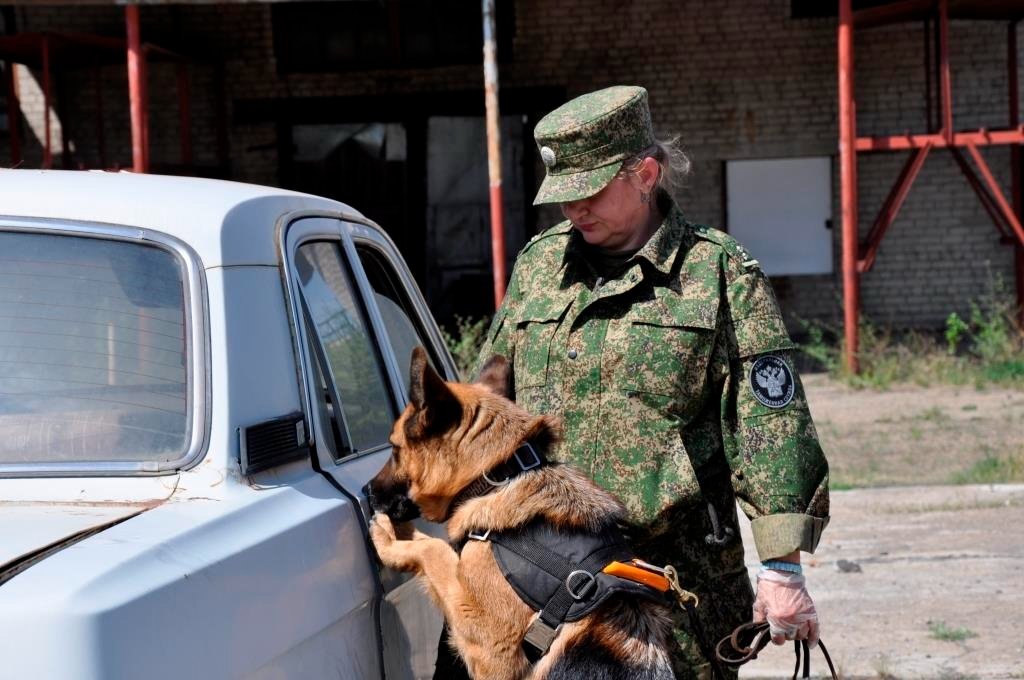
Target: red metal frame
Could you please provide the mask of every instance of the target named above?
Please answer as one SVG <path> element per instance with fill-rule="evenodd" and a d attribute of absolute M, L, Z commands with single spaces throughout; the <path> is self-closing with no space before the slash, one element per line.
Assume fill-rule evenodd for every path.
<path fill-rule="evenodd" d="M 50 56 L 50 41 L 48 37 L 44 37 L 42 41 L 41 54 L 42 52 L 43 76 L 44 111 L 44 147 L 42 163 L 42 168 L 47 169 L 52 167 L 52 150 L 51 117 L 50 105 L 51 99 L 51 79 Z"/>
<path fill-rule="evenodd" d="M 53 167 L 52 96 L 53 71 L 55 66 L 78 67 L 91 67 L 96 96 L 97 121 L 96 134 L 100 164 L 106 168 L 107 158 L 103 128 L 102 85 L 98 69 L 101 64 L 127 63 L 132 137 L 132 168 L 138 172 L 146 172 L 150 168 L 148 122 L 147 65 L 152 58 L 177 64 L 180 135 L 182 164 L 187 168 L 192 164 L 191 107 L 186 57 L 155 45 L 143 43 L 141 39 L 139 5 L 130 5 L 125 8 L 126 39 L 86 34 L 53 32 L 39 33 L 20 33 L 0 37 L 0 59 L 6 63 L 9 120 L 11 124 L 11 165 L 18 165 L 22 159 L 18 126 L 21 113 L 13 64 L 22 63 L 41 70 L 45 112 L 42 168 Z M 71 161 L 63 126 L 61 138 L 64 167 L 70 167 Z M 218 112 L 218 135 L 226 137 L 223 118 Z M 225 164 L 219 147 L 218 156 L 223 168 Z"/>
<path fill-rule="evenodd" d="M 1008 29 L 1007 52 L 1009 95 L 1009 125 L 1020 126 L 1018 71 L 1017 56 L 1018 52 L 1017 33 L 1018 21 L 1009 23 Z M 1019 218 L 1024 217 L 1024 200 L 1022 200 L 1022 178 L 1021 165 L 1022 161 L 1021 146 L 1015 145 L 1010 148 L 1011 162 L 1011 189 L 1014 212 Z M 1017 245 L 1015 249 L 1015 266 L 1016 292 L 1019 305 L 1018 312 L 1018 323 L 1024 328 L 1024 292 L 1024 246 Z"/>
<path fill-rule="evenodd" d="M 842 250 L 845 337 L 846 342 L 845 355 L 847 368 L 854 373 L 858 371 L 859 278 L 857 270 L 858 240 L 856 140 L 855 104 L 854 95 L 854 53 L 853 14 L 850 0 L 840 0 L 838 35 L 839 144 L 842 224 Z"/>
<path fill-rule="evenodd" d="M 145 113 L 146 101 L 143 84 L 144 78 L 144 63 L 145 57 L 141 44 L 139 8 L 136 4 L 125 7 L 127 43 L 127 62 L 131 126 L 133 172 L 144 173 L 148 171 L 148 151 L 146 147 L 146 118 Z"/>
<path fill-rule="evenodd" d="M 7 94 L 9 143 L 11 167 L 16 167 L 21 164 L 20 127 L 20 103 L 16 71 L 16 63 L 8 60 L 5 65 L 5 74 Z"/>
<path fill-rule="evenodd" d="M 1015 246 L 1016 291 L 1021 323 L 1024 324 L 1024 227 L 1022 223 L 1022 174 L 1020 145 L 1024 143 L 1024 125 L 1020 124 L 1018 104 L 1016 21 L 1010 23 L 1007 49 L 1010 106 L 1008 128 L 999 130 L 954 131 L 952 111 L 952 87 L 948 49 L 949 0 L 906 0 L 856 12 L 852 11 L 852 0 L 839 0 L 838 37 L 839 124 L 840 187 L 842 211 L 842 256 L 844 293 L 845 359 L 847 369 L 858 371 L 859 276 L 871 269 L 884 236 L 895 220 L 906 197 L 932 148 L 948 148 L 972 188 L 1004 239 Z M 856 137 L 854 76 L 854 27 L 864 28 L 906 19 L 923 19 L 925 24 L 926 133 Z M 856 160 L 858 151 L 912 150 L 862 246 L 858 239 Z M 1012 205 L 1003 192 L 978 147 L 1010 144 L 1012 164 Z M 938 132 L 933 123 L 931 71 L 934 65 L 936 81 Z M 929 48 L 928 33 L 934 25 L 934 59 Z M 959 149 L 966 149 L 977 169 L 976 173 Z"/>

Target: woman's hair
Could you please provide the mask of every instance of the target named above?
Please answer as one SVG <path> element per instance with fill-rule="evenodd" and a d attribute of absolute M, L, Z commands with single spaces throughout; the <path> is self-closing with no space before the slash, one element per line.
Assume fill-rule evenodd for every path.
<path fill-rule="evenodd" d="M 658 162 L 660 170 L 654 189 L 656 195 L 670 195 L 676 190 L 680 188 L 684 179 L 691 172 L 691 161 L 678 144 L 679 137 L 675 136 L 667 140 L 655 139 L 653 144 L 642 151 L 623 162 L 622 171 L 626 173 L 635 172 L 643 160 L 648 157 L 652 157 Z"/>

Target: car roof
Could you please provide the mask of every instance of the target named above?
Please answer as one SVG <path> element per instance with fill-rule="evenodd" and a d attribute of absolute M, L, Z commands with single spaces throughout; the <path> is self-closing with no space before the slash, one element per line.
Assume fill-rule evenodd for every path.
<path fill-rule="evenodd" d="M 278 261 L 276 244 L 275 227 L 280 216 L 297 211 L 342 212 L 359 216 L 358 212 L 341 202 L 282 189 L 213 179 L 139 174 L 127 172 L 28 170 L 0 170 L 0 226 L 4 217 L 29 218 L 118 225 L 157 231 L 177 237 L 195 250 L 205 267 L 240 265 L 276 265 Z"/>

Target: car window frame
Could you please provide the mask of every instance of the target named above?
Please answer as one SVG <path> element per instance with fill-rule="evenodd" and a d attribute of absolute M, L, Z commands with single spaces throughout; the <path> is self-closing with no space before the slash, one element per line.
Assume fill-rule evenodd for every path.
<path fill-rule="evenodd" d="M 407 397 L 399 371 L 408 369 L 399 367 L 382 318 L 356 248 L 357 243 L 375 248 L 385 258 L 409 293 L 409 301 L 414 309 L 418 326 L 426 335 L 432 346 L 427 349 L 430 354 L 441 362 L 441 369 L 448 380 L 456 380 L 457 371 L 415 282 L 400 263 L 398 250 L 379 226 L 371 220 L 354 213 L 313 210 L 292 212 L 280 218 L 278 244 L 283 284 L 288 304 L 292 334 L 302 392 L 302 404 L 310 429 L 310 438 L 314 449 L 327 448 L 327 455 L 318 460 L 322 466 L 330 459 L 335 467 L 390 449 L 389 443 L 340 457 L 329 445 L 336 439 L 329 424 L 324 421 L 317 399 L 317 367 L 308 326 L 303 309 L 301 288 L 294 267 L 294 256 L 300 246 L 312 241 L 335 240 L 339 242 L 342 256 L 351 275 L 368 321 L 368 327 L 384 365 L 388 389 L 396 416 L 405 408 Z M 316 219 L 317 223 L 306 221 Z"/>
<path fill-rule="evenodd" d="M 459 381 L 457 370 L 444 341 L 423 300 L 422 294 L 416 282 L 403 267 L 397 265 L 398 250 L 384 235 L 376 233 L 358 225 L 350 225 L 355 254 L 371 297 L 376 294 L 366 275 L 362 260 L 359 256 L 360 247 L 372 251 L 381 258 L 395 276 L 408 305 L 401 305 L 402 310 L 412 315 L 410 319 L 418 335 L 424 340 L 424 347 L 435 368 L 449 381 Z M 408 363 L 393 354 L 394 345 L 387 333 L 386 325 L 380 317 L 381 334 L 386 339 L 393 365 L 398 390 L 404 394 L 406 381 L 401 376 L 409 370 Z M 407 399 L 402 398 L 403 409 Z"/>
<path fill-rule="evenodd" d="M 53 477 L 159 476 L 173 474 L 193 467 L 204 459 L 209 445 L 212 401 L 211 397 L 209 318 L 207 286 L 204 267 L 197 253 L 185 242 L 171 235 L 151 229 L 124 225 L 60 219 L 0 216 L 0 232 L 15 232 L 86 238 L 133 243 L 161 249 L 172 254 L 183 267 L 184 275 L 182 280 L 185 333 L 188 429 L 186 447 L 181 456 L 171 461 L 109 461 L 25 463 L 0 463 L 0 478 Z"/>

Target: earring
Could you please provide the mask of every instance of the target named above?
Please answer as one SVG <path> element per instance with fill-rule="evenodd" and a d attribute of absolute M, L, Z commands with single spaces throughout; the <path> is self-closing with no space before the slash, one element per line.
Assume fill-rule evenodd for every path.
<path fill-rule="evenodd" d="M 640 199 L 642 203 L 648 203 L 650 200 L 650 192 L 641 191 L 640 194 Z"/>

